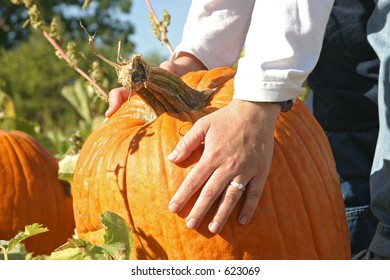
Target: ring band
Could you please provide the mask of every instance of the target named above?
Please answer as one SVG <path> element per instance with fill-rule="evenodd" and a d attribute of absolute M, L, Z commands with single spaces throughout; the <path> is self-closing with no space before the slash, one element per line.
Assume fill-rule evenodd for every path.
<path fill-rule="evenodd" d="M 245 186 L 243 184 L 233 181 L 231 181 L 230 184 L 231 185 L 237 188 L 242 191 L 245 191 Z"/>

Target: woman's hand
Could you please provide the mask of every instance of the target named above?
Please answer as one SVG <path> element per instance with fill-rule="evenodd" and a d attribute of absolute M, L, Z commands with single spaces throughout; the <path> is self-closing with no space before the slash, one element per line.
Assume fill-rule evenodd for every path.
<path fill-rule="evenodd" d="M 246 196 L 238 219 L 241 224 L 249 223 L 254 213 L 260 198 L 269 170 L 273 154 L 274 140 L 273 132 L 280 106 L 275 104 L 233 100 L 229 105 L 198 120 L 189 132 L 187 132 L 168 157 L 173 163 L 179 163 L 184 160 L 198 147 L 204 143 L 204 151 L 199 161 L 187 176 L 169 204 L 170 211 L 174 213 L 179 212 L 197 190 L 203 188 L 186 221 L 188 227 L 194 229 L 200 224 L 213 203 L 222 195 L 222 198 L 218 209 L 214 216 L 213 220 L 209 225 L 209 229 L 213 234 L 221 231 L 236 204 L 242 195 Z M 239 183 L 246 187 L 245 192 L 230 184 L 233 181 Z"/>
<path fill-rule="evenodd" d="M 240 224 L 246 224 L 250 222 L 259 201 L 272 159 L 274 141 L 273 132 L 280 106 L 274 104 L 260 103 L 237 100 L 233 100 L 229 105 L 198 120 L 192 128 L 177 145 L 173 152 L 169 155 L 169 159 L 176 164 L 184 160 L 200 145 L 204 145 L 204 151 L 200 160 L 187 176 L 170 202 L 169 206 L 170 212 L 177 213 L 197 190 L 202 189 L 201 193 L 187 219 L 187 226 L 194 229 L 200 224 L 212 205 L 218 197 L 223 196 L 218 209 L 208 229 L 213 233 L 217 233 L 221 231 L 236 204 L 244 192 L 230 183 L 234 181 L 245 186 L 245 201 L 239 216 Z M 191 71 L 205 70 L 206 68 L 196 57 L 187 53 L 182 53 L 173 61 L 165 61 L 159 66 L 177 75 L 181 76 Z M 130 93 L 123 87 L 112 89 L 109 95 L 109 107 L 105 114 L 108 119 L 129 97 Z"/>

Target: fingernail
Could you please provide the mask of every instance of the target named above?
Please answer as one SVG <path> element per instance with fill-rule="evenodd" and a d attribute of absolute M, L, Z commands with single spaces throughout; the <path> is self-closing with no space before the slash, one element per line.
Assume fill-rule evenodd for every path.
<path fill-rule="evenodd" d="M 241 216 L 239 220 L 240 224 L 245 225 L 248 223 L 248 217 L 246 216 Z"/>
<path fill-rule="evenodd" d="M 168 160 L 172 161 L 176 159 L 178 155 L 178 152 L 175 150 L 173 151 L 167 156 Z"/>
<path fill-rule="evenodd" d="M 179 209 L 179 207 L 176 203 L 172 203 L 168 205 L 170 206 L 168 207 L 171 212 L 173 213 L 177 213 Z"/>
<path fill-rule="evenodd" d="M 197 222 L 194 218 L 190 218 L 187 222 L 186 224 L 188 228 L 193 229 L 195 229 L 197 226 Z"/>
<path fill-rule="evenodd" d="M 209 228 L 210 232 L 214 233 L 215 234 L 219 233 L 221 230 L 221 226 L 217 223 L 213 222 L 209 224 Z"/>

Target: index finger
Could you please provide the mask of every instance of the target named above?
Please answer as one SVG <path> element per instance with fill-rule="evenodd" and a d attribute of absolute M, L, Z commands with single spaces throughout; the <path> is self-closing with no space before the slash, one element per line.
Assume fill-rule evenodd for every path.
<path fill-rule="evenodd" d="M 170 202 L 168 207 L 170 211 L 174 213 L 178 213 L 195 193 L 202 187 L 215 169 L 211 166 L 206 164 L 202 164 L 202 158 L 189 173 L 184 180 L 172 198 Z"/>

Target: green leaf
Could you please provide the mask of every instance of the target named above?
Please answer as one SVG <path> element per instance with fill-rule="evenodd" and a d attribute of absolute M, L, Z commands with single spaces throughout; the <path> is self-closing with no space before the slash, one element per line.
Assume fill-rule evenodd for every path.
<path fill-rule="evenodd" d="M 117 214 L 113 212 L 107 211 L 101 214 L 102 222 L 106 228 L 104 238 L 105 242 L 102 247 L 115 259 L 128 259 L 130 255 L 130 251 L 133 246 L 133 241 L 131 233 L 131 229 L 128 225 L 126 221 Z"/>
<path fill-rule="evenodd" d="M 19 256 L 25 256 L 27 252 L 25 251 L 24 246 L 20 246 L 22 241 L 26 239 L 35 235 L 43 233 L 49 231 L 47 228 L 43 228 L 41 224 L 34 223 L 34 224 L 26 226 L 24 232 L 19 232 L 15 237 L 8 241 L 1 240 L 0 245 L 0 249 L 2 249 L 5 261 L 6 260 L 10 259 L 12 254 L 9 253 L 13 252 L 15 256 L 21 255 Z"/>
<path fill-rule="evenodd" d="M 67 243 L 62 246 L 54 251 L 50 256 L 50 260 L 100 260 L 109 259 L 109 256 L 103 251 L 101 247 L 91 244 L 90 242 L 78 239 L 70 239 Z"/>
<path fill-rule="evenodd" d="M 43 228 L 41 224 L 35 223 L 34 224 L 25 226 L 25 231 L 19 234 L 23 236 L 23 239 L 42 233 L 50 231 L 46 228 Z"/>
<path fill-rule="evenodd" d="M 100 246 L 96 245 L 84 240 L 78 239 L 71 239 L 65 244 L 56 250 L 50 255 L 50 259 L 55 260 L 122 260 L 129 259 L 131 251 L 133 247 L 133 241 L 130 227 L 127 225 L 126 221 L 117 214 L 109 211 L 107 211 L 101 214 L 101 219 L 102 223 L 105 227 L 104 244 Z"/>
<path fill-rule="evenodd" d="M 70 183 L 72 182 L 75 168 L 79 154 L 76 155 L 66 155 L 59 163 L 58 178 L 62 180 L 68 181 Z"/>
<path fill-rule="evenodd" d="M 106 244 L 102 245 L 102 248 L 108 257 L 108 259 L 117 260 L 127 260 L 129 257 L 129 247 L 124 243 L 120 242 L 116 242 L 111 244 Z"/>
<path fill-rule="evenodd" d="M 24 260 L 27 258 L 28 254 L 28 253 L 23 243 L 18 243 L 10 250 L 6 252 L 7 258 L 5 255 L 3 251 L 4 250 L 0 250 L 0 260 L 4 260 L 6 258 L 9 260 Z M 8 248 L 9 241 L 1 240 L 0 241 L 0 247 L 5 249 Z"/>
<path fill-rule="evenodd" d="M 14 103 L 11 97 L 5 93 L 0 89 L 0 118 L 1 120 L 1 117 L 5 118 L 16 119 L 16 112 Z M 2 113 L 3 115 L 2 117 L 1 115 Z"/>
<path fill-rule="evenodd" d="M 50 231 L 46 228 L 42 227 L 42 225 L 41 224 L 33 223 L 35 224 L 25 226 L 25 228 L 24 232 L 19 232 L 15 237 L 11 239 L 8 245 L 7 252 L 11 251 L 17 244 L 26 239 L 35 235 Z"/>
<path fill-rule="evenodd" d="M 62 96 L 68 100 L 68 101 L 74 108 L 82 118 L 88 122 L 91 122 L 92 117 L 91 114 L 91 110 L 89 105 L 90 101 L 88 97 L 88 93 L 87 90 L 84 85 L 80 80 L 77 80 L 73 86 L 64 86 L 61 91 Z"/>
<path fill-rule="evenodd" d="M 117 242 L 122 242 L 128 245 L 131 232 L 131 230 L 125 220 L 115 213 L 113 212 L 107 211 L 101 214 L 102 224 L 106 226 L 106 230 L 104 238 L 105 242 L 105 244 L 111 244 Z"/>

